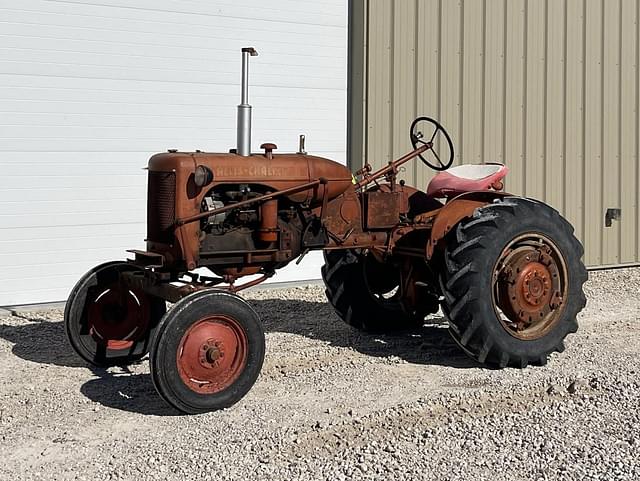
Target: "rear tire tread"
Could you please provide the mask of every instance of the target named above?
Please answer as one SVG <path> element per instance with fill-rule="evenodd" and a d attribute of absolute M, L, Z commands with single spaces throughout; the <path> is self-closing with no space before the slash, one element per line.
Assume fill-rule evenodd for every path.
<path fill-rule="evenodd" d="M 505 351 L 492 339 L 491 334 L 479 317 L 478 304 L 487 301 L 471 294 L 478 278 L 473 275 L 482 271 L 478 261 L 492 246 L 484 246 L 482 240 L 494 231 L 502 229 L 507 225 L 517 221 L 518 216 L 532 215 L 548 217 L 562 234 L 568 237 L 574 253 L 583 254 L 583 247 L 573 234 L 573 228 L 558 212 L 544 204 L 527 199 L 509 197 L 476 209 L 472 218 L 461 222 L 449 237 L 450 241 L 445 253 L 446 274 L 439 284 L 444 298 L 442 309 L 449 321 L 450 333 L 456 342 L 469 354 L 481 363 L 502 368 L 509 366 L 523 368 L 530 364 L 545 364 L 549 354 L 555 351 L 561 352 L 565 349 L 563 340 L 566 335 L 577 331 L 576 315 L 586 304 L 586 298 L 581 288 L 588 276 L 583 264 L 579 261 L 579 268 L 572 271 L 568 265 L 568 274 L 578 285 L 578 290 L 575 294 L 576 300 L 566 307 L 572 310 L 564 322 L 562 339 L 543 352 L 531 356 L 525 355 L 516 356 Z"/>
<path fill-rule="evenodd" d="M 381 304 L 369 291 L 366 285 L 362 263 L 364 257 L 349 250 L 324 252 L 325 264 L 321 270 L 322 276 L 326 287 L 325 292 L 328 300 L 341 320 L 347 324 L 359 330 L 377 332 L 390 332 L 415 328 L 421 326 L 424 318 L 417 314 L 406 312 L 399 302 L 393 302 L 388 305 Z M 434 313 L 438 307 L 438 301 L 434 298 Z"/>

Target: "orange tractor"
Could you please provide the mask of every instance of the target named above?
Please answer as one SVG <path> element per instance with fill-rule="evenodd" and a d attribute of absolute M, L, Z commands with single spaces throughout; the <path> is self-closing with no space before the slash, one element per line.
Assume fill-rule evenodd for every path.
<path fill-rule="evenodd" d="M 323 249 L 325 261 L 322 271 L 327 297 L 341 320 L 361 330 L 382 331 L 415 328 L 441 308 L 449 323 L 451 336 L 468 355 L 487 366 L 524 368 L 529 364 L 544 364 L 551 352 L 564 350 L 563 339 L 577 328 L 576 316 L 586 303 L 582 286 L 588 276 L 581 260 L 583 249 L 571 226 L 556 210 L 541 202 L 504 193 L 502 184 L 508 168 L 500 164 L 463 165 L 452 167 L 454 155 L 451 137 L 436 120 L 419 116 L 409 128 L 413 151 L 374 172 L 369 164 L 354 174 L 338 162 L 306 154 L 302 135 L 298 153 L 275 154 L 276 145 L 265 142 L 260 153 L 250 153 L 251 107 L 248 103 L 248 62 L 255 49 L 242 49 L 242 100 L 238 108 L 237 148 L 225 153 L 171 151 L 154 155 L 148 163 L 148 209 L 146 251 L 132 251 L 133 259 L 102 264 L 89 271 L 73 288 L 65 309 L 66 330 L 73 349 L 85 360 L 97 366 L 127 365 L 150 353 L 150 367 L 156 390 L 169 404 L 186 413 L 198 413 L 231 406 L 248 392 L 260 374 L 265 352 L 265 335 L 257 314 L 236 292 L 269 278 L 280 268 L 311 250 Z M 401 166 L 416 157 L 438 172 L 424 192 L 398 179 Z"/>

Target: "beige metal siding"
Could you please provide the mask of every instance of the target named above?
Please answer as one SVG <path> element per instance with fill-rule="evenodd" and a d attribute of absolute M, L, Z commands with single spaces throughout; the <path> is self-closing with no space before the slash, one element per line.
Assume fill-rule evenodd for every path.
<path fill-rule="evenodd" d="M 357 104 L 360 116 L 351 116 L 350 163 L 356 168 L 365 158 L 378 167 L 410 150 L 408 127 L 414 116 L 422 114 L 438 117 L 451 134 L 456 147 L 456 162 L 504 161 L 510 168 L 506 189 L 512 192 L 544 200 L 559 209 L 572 223 L 585 245 L 587 265 L 597 266 L 640 262 L 639 242 L 638 191 L 640 172 L 638 165 L 638 41 L 640 0 L 352 0 L 351 60 L 360 63 L 362 75 L 351 78 L 351 111 Z M 405 168 L 404 178 L 422 188 L 434 173 L 419 163 Z M 606 228 L 604 223 L 606 208 L 622 208 L 622 218 Z"/>

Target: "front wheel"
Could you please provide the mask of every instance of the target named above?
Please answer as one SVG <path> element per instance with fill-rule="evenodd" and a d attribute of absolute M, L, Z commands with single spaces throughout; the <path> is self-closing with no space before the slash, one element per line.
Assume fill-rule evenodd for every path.
<path fill-rule="evenodd" d="M 65 306 L 64 319 L 67 336 L 72 347 L 78 355 L 91 364 L 100 367 L 129 364 L 142 358 L 147 354 L 150 340 L 157 325 L 166 310 L 166 304 L 164 300 L 137 289 L 130 288 L 121 281 L 120 275 L 126 272 L 142 270 L 131 264 L 120 261 L 114 261 L 97 266 L 85 274 L 77 283 L 72 290 Z"/>
<path fill-rule="evenodd" d="M 587 302 L 582 288 L 588 274 L 581 260 L 584 248 L 574 236 L 572 226 L 548 205 L 530 199 L 509 197 L 477 209 L 471 218 L 462 221 L 447 239 L 445 255 L 446 271 L 442 277 L 443 309 L 449 320 L 450 333 L 463 350 L 479 362 L 496 367 L 525 367 L 529 364 L 545 364 L 550 353 L 564 350 L 564 338 L 578 328 L 576 317 Z"/>
<path fill-rule="evenodd" d="M 265 357 L 265 335 L 257 314 L 244 300 L 233 294 L 216 290 L 209 290 L 194 293 L 180 300 L 163 318 L 151 343 L 150 358 L 151 376 L 157 391 L 166 402 L 183 413 L 196 414 L 226 408 L 236 403 L 251 389 L 259 374 Z"/>

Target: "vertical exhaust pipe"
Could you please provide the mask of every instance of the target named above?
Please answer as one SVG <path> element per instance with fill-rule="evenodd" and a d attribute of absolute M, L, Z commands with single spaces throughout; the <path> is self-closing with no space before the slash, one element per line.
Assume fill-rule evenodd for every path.
<path fill-rule="evenodd" d="M 242 49 L 242 68 L 241 91 L 241 102 L 237 108 L 237 154 L 243 156 L 249 156 L 251 152 L 251 112 L 252 108 L 248 101 L 248 80 L 249 56 L 258 56 L 257 51 L 252 47 L 246 47 Z"/>

